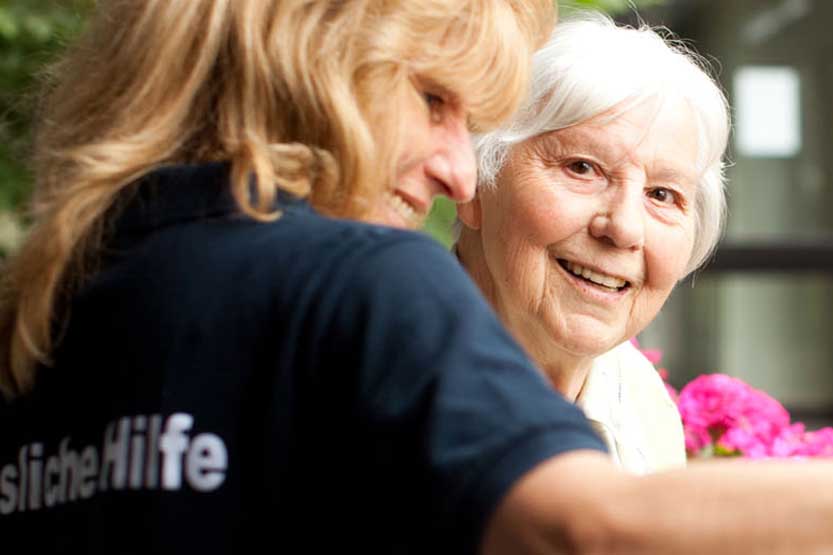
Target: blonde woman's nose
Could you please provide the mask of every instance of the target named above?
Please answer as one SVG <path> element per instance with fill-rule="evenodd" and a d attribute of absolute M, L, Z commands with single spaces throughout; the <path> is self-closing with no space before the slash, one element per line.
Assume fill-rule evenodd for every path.
<path fill-rule="evenodd" d="M 466 202 L 473 198 L 476 181 L 476 162 L 471 141 L 471 137 L 464 118 L 454 117 L 443 125 L 439 138 L 440 142 L 438 149 L 428 161 L 427 170 L 429 177 L 436 181 L 441 189 L 438 193 L 447 196 L 456 202 Z"/>

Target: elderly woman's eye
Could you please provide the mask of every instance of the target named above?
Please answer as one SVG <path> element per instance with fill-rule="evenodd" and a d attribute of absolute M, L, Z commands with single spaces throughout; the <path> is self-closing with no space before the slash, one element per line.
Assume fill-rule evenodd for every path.
<path fill-rule="evenodd" d="M 660 187 L 649 190 L 649 197 L 663 204 L 669 204 L 676 203 L 678 197 L 676 192 L 672 190 L 667 188 Z"/>
<path fill-rule="evenodd" d="M 594 172 L 594 166 L 589 162 L 582 160 L 577 160 L 579 161 L 574 161 L 567 164 L 566 167 L 571 173 L 582 176 L 589 175 Z"/>

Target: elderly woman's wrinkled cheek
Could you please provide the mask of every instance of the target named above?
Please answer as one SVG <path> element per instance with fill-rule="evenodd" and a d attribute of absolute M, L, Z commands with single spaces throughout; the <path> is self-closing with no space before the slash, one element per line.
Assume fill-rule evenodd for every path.
<path fill-rule="evenodd" d="M 686 269 L 692 253 L 694 242 L 694 223 L 677 228 L 669 229 L 665 227 L 658 229 L 648 228 L 645 249 L 646 283 L 651 289 L 663 292 L 667 295 L 676 284 L 686 276 Z"/>

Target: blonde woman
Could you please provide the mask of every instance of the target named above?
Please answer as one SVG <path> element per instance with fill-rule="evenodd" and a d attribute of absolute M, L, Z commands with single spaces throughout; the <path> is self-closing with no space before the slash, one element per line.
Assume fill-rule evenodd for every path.
<path fill-rule="evenodd" d="M 30 552 L 244 553 L 265 548 L 320 553 L 357 549 L 363 553 L 428 552 L 436 544 L 463 553 L 475 551 L 488 515 L 514 478 L 560 449 L 554 444 L 489 470 L 539 417 L 512 417 L 485 440 L 480 416 L 496 398 L 478 391 L 505 362 L 528 374 L 521 386 L 550 403 L 554 397 L 539 388 L 537 376 L 442 249 L 417 234 L 334 219 L 349 218 L 409 229 L 419 226 L 436 194 L 466 201 L 474 191 L 474 163 L 468 127 L 489 128 L 512 113 L 526 87 L 530 54 L 552 27 L 551 0 L 390 1 L 176 0 L 99 1 L 88 33 L 54 70 L 36 138 L 34 224 L 30 237 L 7 269 L 3 302 L 1 383 L 7 402 L 2 408 L 0 527 L 5 540 Z M 568 446 L 602 448 L 575 411 L 555 412 L 550 420 L 576 437 Z M 489 333 L 501 347 L 479 374 L 463 361 L 477 348 L 464 337 Z M 473 305 L 475 325 L 458 329 L 456 302 Z M 462 405 L 463 391 L 483 399 L 479 408 Z M 458 346 L 446 345 L 447 335 L 462 335 Z"/>
<path fill-rule="evenodd" d="M 770 491 L 796 518 L 788 527 L 765 526 L 745 509 L 759 498 L 747 481 L 725 495 L 702 498 L 691 513 L 665 510 L 681 489 L 707 486 L 734 475 L 715 472 L 696 482 L 672 476 L 609 510 L 611 499 L 642 484 L 615 473 L 579 411 L 552 391 L 505 332 L 449 255 L 425 238 L 393 227 L 414 227 L 436 194 L 466 201 L 474 192 L 474 166 L 468 128 L 487 129 L 514 110 L 526 83 L 530 53 L 553 21 L 550 0 L 401 1 L 389 0 L 100 0 L 88 35 L 56 69 L 54 84 L 45 102 L 36 151 L 35 227 L 5 276 L 0 376 L 5 399 L 0 407 L 0 526 L 5 550 L 17 553 L 244 553 L 263 550 L 311 553 L 535 553 L 605 546 L 658 553 L 767 548 L 785 539 L 798 551 L 829 541 L 830 503 L 806 501 L 794 492 L 825 485 L 818 468 L 807 465 L 805 483 L 774 479 Z M 389 227 L 362 224 L 335 217 L 369 220 Z"/>

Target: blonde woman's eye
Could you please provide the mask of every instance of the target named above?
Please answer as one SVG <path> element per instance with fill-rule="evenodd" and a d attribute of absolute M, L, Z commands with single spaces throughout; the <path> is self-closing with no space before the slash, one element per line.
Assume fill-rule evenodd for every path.
<path fill-rule="evenodd" d="M 430 119 L 433 124 L 441 124 L 444 118 L 444 109 L 446 102 L 444 97 L 430 92 L 423 92 L 423 96 L 428 110 Z"/>
<path fill-rule="evenodd" d="M 440 107 L 444 104 L 444 100 L 441 96 L 428 92 L 424 92 L 423 96 L 428 107 L 432 109 Z"/>

